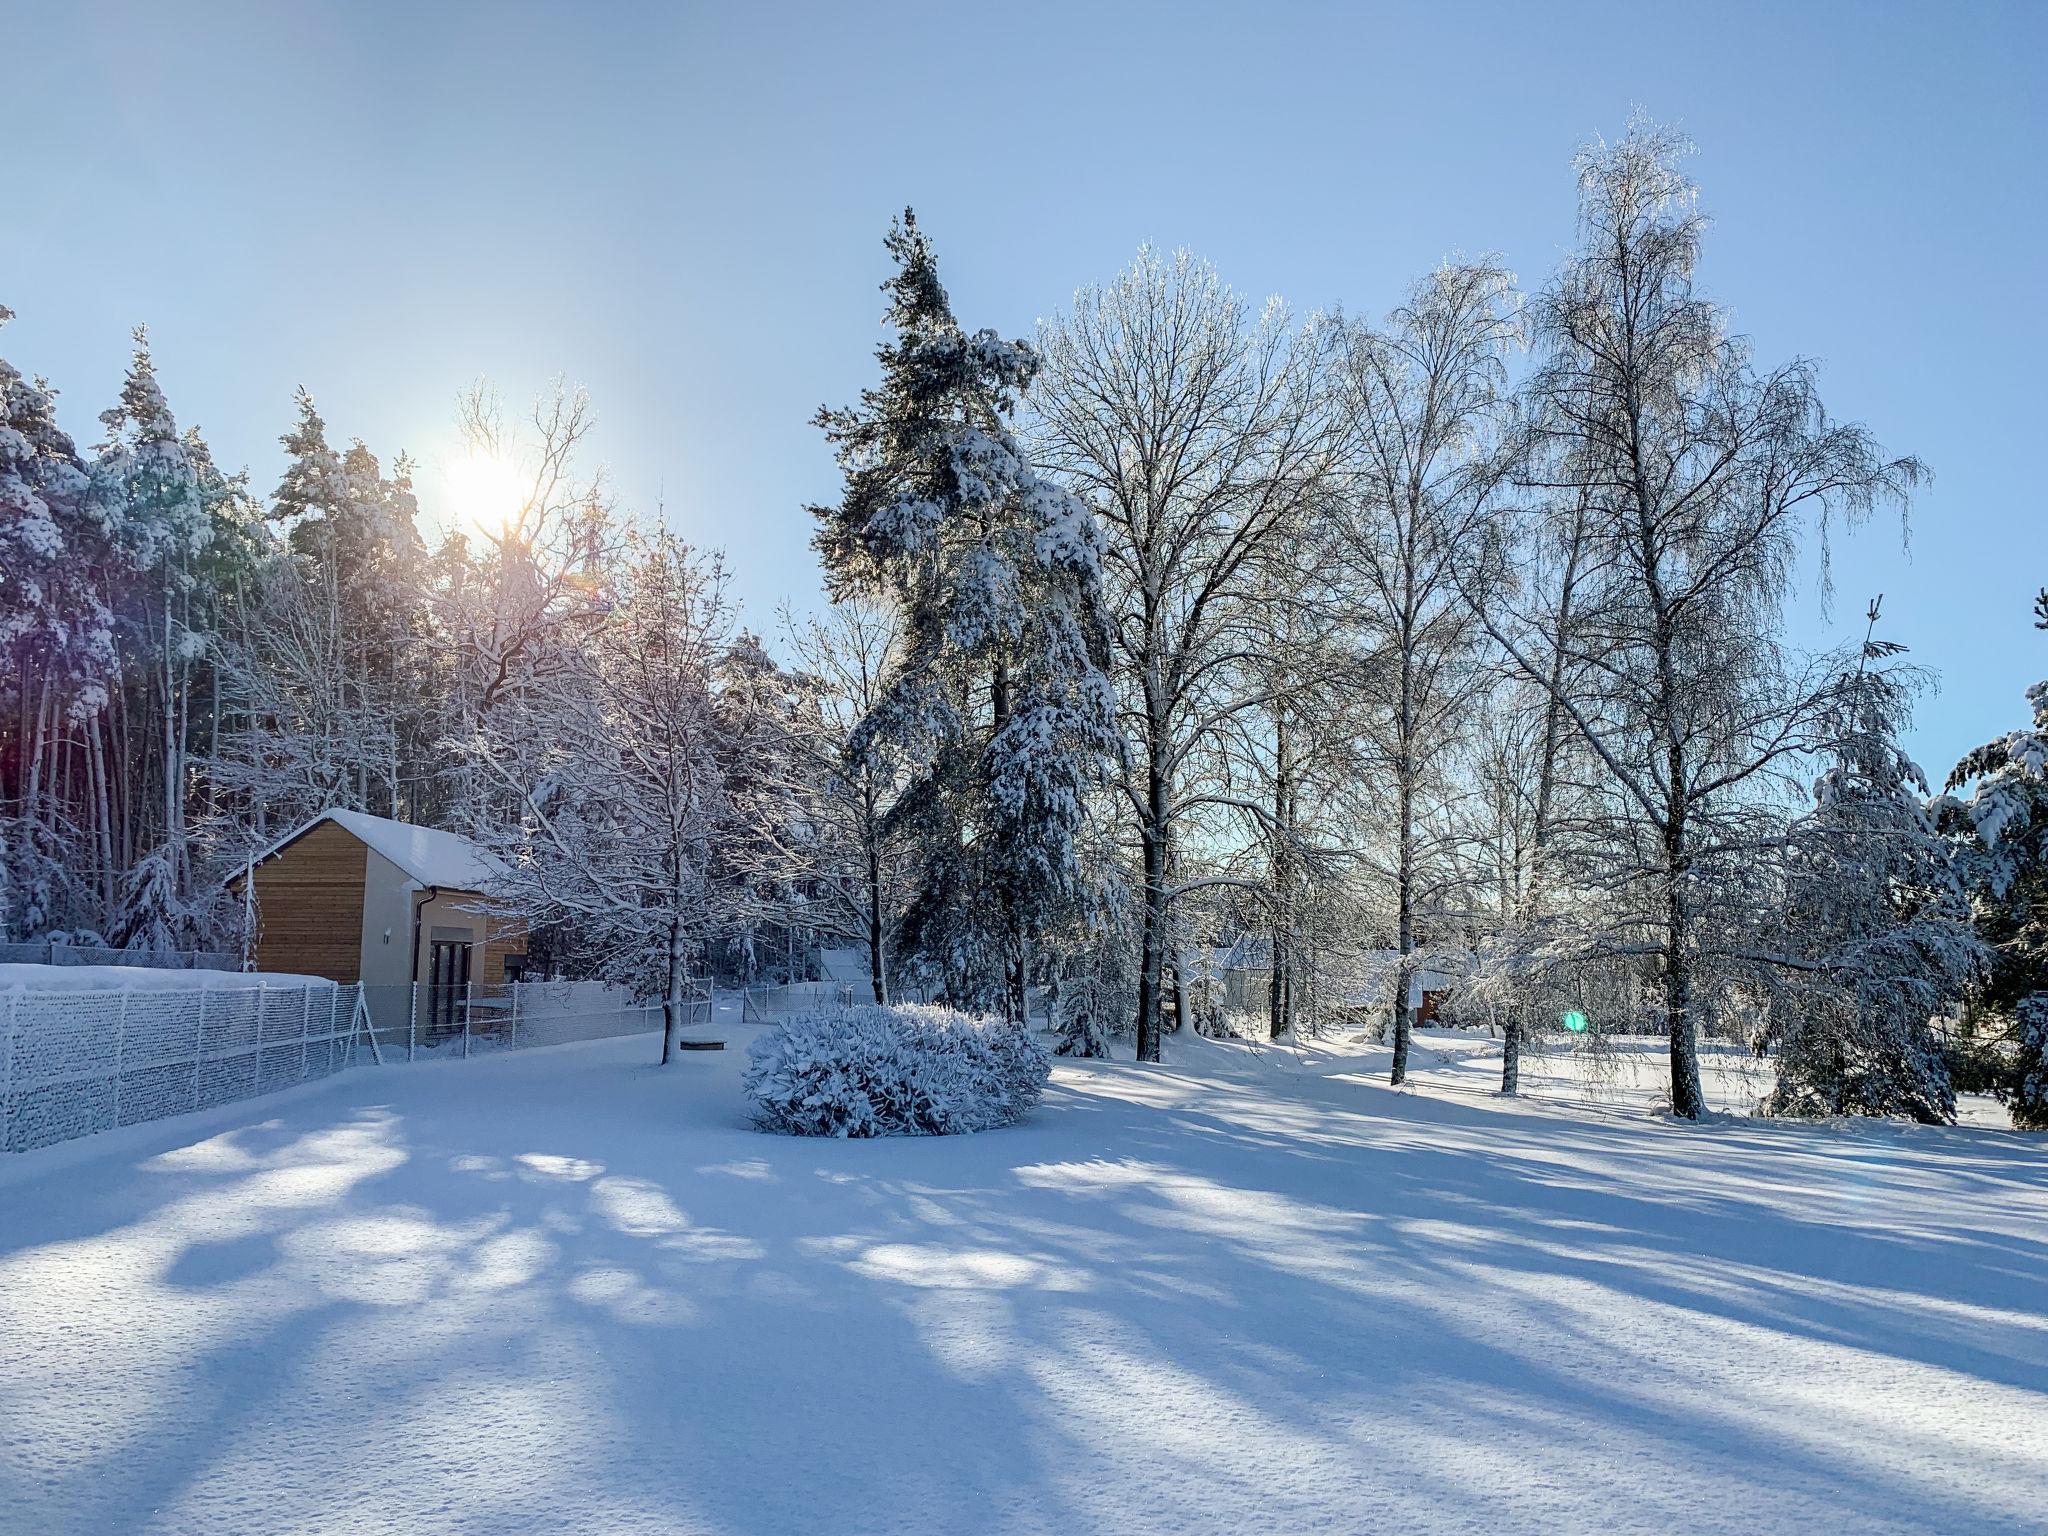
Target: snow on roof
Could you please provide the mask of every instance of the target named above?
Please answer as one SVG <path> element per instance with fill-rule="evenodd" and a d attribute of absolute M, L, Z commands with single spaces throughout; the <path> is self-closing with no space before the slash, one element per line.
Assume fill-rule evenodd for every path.
<path fill-rule="evenodd" d="M 500 860 L 461 834 L 405 823 L 352 810 L 329 809 L 272 844 L 256 857 L 255 863 L 266 860 L 324 821 L 333 821 L 422 886 L 477 892 L 503 867 Z"/>

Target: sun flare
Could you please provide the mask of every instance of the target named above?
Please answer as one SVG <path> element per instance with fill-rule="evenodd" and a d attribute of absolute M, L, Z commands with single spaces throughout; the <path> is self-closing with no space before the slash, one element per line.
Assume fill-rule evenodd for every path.
<path fill-rule="evenodd" d="M 501 533 L 517 519 L 523 500 L 523 488 L 517 471 L 504 461 L 484 452 L 472 451 L 449 462 L 444 472 L 452 505 L 459 520 L 487 533 Z"/>

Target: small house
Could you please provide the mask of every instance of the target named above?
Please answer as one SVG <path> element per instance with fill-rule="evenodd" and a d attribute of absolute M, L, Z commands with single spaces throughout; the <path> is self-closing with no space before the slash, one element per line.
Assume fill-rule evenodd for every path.
<path fill-rule="evenodd" d="M 328 810 L 271 844 L 228 884 L 252 909 L 255 968 L 362 983 L 376 1024 L 396 1027 L 412 1012 L 420 1023 L 445 1025 L 464 1008 L 471 989 L 520 980 L 526 965 L 526 936 L 522 925 L 483 910 L 483 893 L 500 867 L 493 855 L 461 835 L 348 810 Z"/>

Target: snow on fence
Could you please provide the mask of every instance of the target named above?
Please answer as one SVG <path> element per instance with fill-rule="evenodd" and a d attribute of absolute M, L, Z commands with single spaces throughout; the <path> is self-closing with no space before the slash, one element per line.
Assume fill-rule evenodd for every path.
<path fill-rule="evenodd" d="M 289 987 L 255 986 L 154 991 L 121 989 L 0 992 L 0 1151 L 22 1151 L 121 1126 L 149 1121 L 267 1093 L 326 1076 L 349 1063 L 358 988 L 322 982 Z"/>
<path fill-rule="evenodd" d="M 872 1003 L 872 988 L 844 982 L 821 981 L 742 988 L 742 1017 L 746 1020 L 766 1020 L 784 1018 L 799 1012 L 828 1008 L 852 1007 L 856 1002 Z"/>
<path fill-rule="evenodd" d="M 284 987 L 259 982 L 248 986 L 191 986 L 173 991 L 95 985 L 61 991 L 0 990 L 0 1151 L 13 1152 L 269 1093 L 372 1059 L 384 1065 L 607 1038 L 662 1029 L 662 1006 L 592 982 L 553 982 L 450 988 L 313 983 Z M 708 989 L 693 988 L 688 1021 L 708 1022 L 713 1008 Z"/>
<path fill-rule="evenodd" d="M 0 944 L 0 964 L 40 964 L 77 967 L 105 965 L 157 969 L 206 969 L 236 971 L 241 967 L 241 956 L 232 952 L 180 951 L 138 951 L 40 941 Z"/>
<path fill-rule="evenodd" d="M 499 984 L 364 986 L 367 1012 L 383 1062 L 464 1057 L 483 1052 L 561 1044 L 659 1030 L 663 1021 L 660 1001 L 634 999 L 618 989 L 591 982 L 532 982 Z M 708 993 L 692 993 L 688 1022 L 708 1021 L 711 1011 Z"/>

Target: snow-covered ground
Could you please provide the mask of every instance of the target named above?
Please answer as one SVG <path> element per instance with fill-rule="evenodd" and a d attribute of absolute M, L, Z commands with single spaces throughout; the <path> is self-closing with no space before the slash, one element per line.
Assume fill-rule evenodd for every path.
<path fill-rule="evenodd" d="M 1560 1057 L 1531 1063 L 1532 1085 L 1574 1101 L 1501 1102 L 1481 1042 L 1425 1036 L 1414 1092 L 1364 1079 L 1386 1055 L 1175 1042 L 1169 1066 L 1065 1065 L 1030 1123 L 965 1139 L 840 1143 L 765 1137 L 744 1123 L 737 1048 L 653 1069 L 646 1036 L 408 1069 L 360 1069 L 291 1093 L 0 1162 L 0 1532 L 850 1533 L 1875 1532 L 2039 1531 L 2048 1520 L 2048 1140 L 1986 1130 L 1722 1121 L 1684 1129 L 1647 1114 L 1647 1082 L 1582 1103 Z M 736 1048 L 755 1027 L 720 1021 Z"/>

